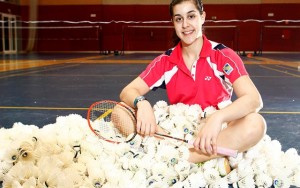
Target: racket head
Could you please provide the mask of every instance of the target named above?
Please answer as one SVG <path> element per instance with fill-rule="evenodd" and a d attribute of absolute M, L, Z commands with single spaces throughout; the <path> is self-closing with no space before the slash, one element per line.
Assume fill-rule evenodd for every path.
<path fill-rule="evenodd" d="M 134 139 L 137 133 L 136 130 L 136 118 L 133 109 L 124 103 L 111 100 L 104 100 L 93 103 L 89 108 L 87 115 L 88 126 L 93 133 L 100 138 L 106 141 L 113 143 L 129 142 Z"/>

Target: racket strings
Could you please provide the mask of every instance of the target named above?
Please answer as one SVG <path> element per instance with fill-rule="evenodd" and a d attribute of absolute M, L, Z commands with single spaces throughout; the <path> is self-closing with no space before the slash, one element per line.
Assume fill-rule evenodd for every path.
<path fill-rule="evenodd" d="M 124 105 L 119 104 L 114 107 L 113 112 L 111 118 L 113 123 L 116 128 L 120 133 L 123 137 L 127 138 L 126 141 L 132 140 L 133 138 L 136 134 L 136 119 L 134 114 L 130 109 L 130 108 Z"/>
<path fill-rule="evenodd" d="M 93 105 L 89 113 L 90 127 L 95 134 L 101 138 L 108 141 L 113 142 L 128 142 L 132 140 L 136 134 L 135 127 L 136 123 L 134 114 L 129 108 L 122 104 L 114 101 L 103 101 Z"/>
<path fill-rule="evenodd" d="M 110 131 L 111 127 L 111 117 L 110 112 L 111 114 L 112 110 L 113 107 L 106 103 L 101 103 L 94 106 L 91 112 L 91 118 L 95 126 L 95 131 L 97 131 L 99 133 L 107 133 Z"/>

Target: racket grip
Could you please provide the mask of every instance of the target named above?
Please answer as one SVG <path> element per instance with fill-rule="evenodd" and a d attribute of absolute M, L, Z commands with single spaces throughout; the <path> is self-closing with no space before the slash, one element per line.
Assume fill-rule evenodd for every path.
<path fill-rule="evenodd" d="M 218 146 L 217 147 L 217 153 L 221 154 L 222 155 L 230 156 L 231 157 L 236 158 L 238 154 L 238 150 L 235 150 L 231 149 Z"/>
<path fill-rule="evenodd" d="M 235 158 L 237 157 L 238 153 L 238 151 L 236 150 L 231 149 L 218 146 L 217 147 L 217 153 L 221 155 L 229 156 Z M 189 146 L 194 147 L 193 145 L 194 141 L 195 140 L 190 140 L 187 142 Z"/>

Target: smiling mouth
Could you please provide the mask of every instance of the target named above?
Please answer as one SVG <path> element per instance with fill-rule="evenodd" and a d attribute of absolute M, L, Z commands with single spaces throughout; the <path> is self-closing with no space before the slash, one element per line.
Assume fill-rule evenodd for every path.
<path fill-rule="evenodd" d="M 181 32 L 185 35 L 189 35 L 193 33 L 194 31 L 193 30 L 191 31 Z"/>

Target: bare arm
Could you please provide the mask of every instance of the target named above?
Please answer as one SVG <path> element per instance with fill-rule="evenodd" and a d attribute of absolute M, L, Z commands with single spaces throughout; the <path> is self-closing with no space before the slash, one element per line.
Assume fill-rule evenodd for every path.
<path fill-rule="evenodd" d="M 153 136 L 157 128 L 156 122 L 153 110 L 151 104 L 146 100 L 137 103 L 137 132 L 142 135 L 149 136 Z M 139 77 L 138 77 L 134 80 L 123 89 L 120 95 L 120 99 L 128 105 L 134 108 L 134 102 L 135 98 L 139 96 L 144 95 L 150 91 L 150 89 L 146 83 Z"/>
<path fill-rule="evenodd" d="M 212 153 L 216 154 L 217 139 L 218 135 L 221 130 L 222 123 L 226 122 L 230 122 L 241 118 L 251 113 L 258 112 L 262 107 L 262 102 L 260 94 L 251 80 L 248 76 L 242 76 L 235 81 L 233 85 L 234 90 L 237 98 L 232 104 L 225 108 L 214 113 L 211 117 L 207 119 L 205 126 L 201 129 L 195 142 L 194 145 L 197 150 L 200 150 L 205 153 L 212 154 Z"/>
<path fill-rule="evenodd" d="M 237 98 L 232 104 L 225 108 L 219 111 L 217 111 L 215 115 L 220 117 L 218 118 L 220 118 L 222 122 L 230 122 L 234 120 L 236 120 L 245 116 L 250 113 L 257 112 L 262 108 L 263 104 L 260 94 L 255 86 L 249 76 L 242 76 L 235 81 L 233 85 L 234 90 L 237 97 Z"/>
<path fill-rule="evenodd" d="M 121 91 L 120 96 L 121 101 L 125 102 L 128 105 L 134 108 L 134 104 L 133 103 L 136 97 L 139 96 L 144 95 L 149 92 L 150 89 L 146 83 L 139 77 L 138 77 L 135 79 L 130 83 Z"/>

